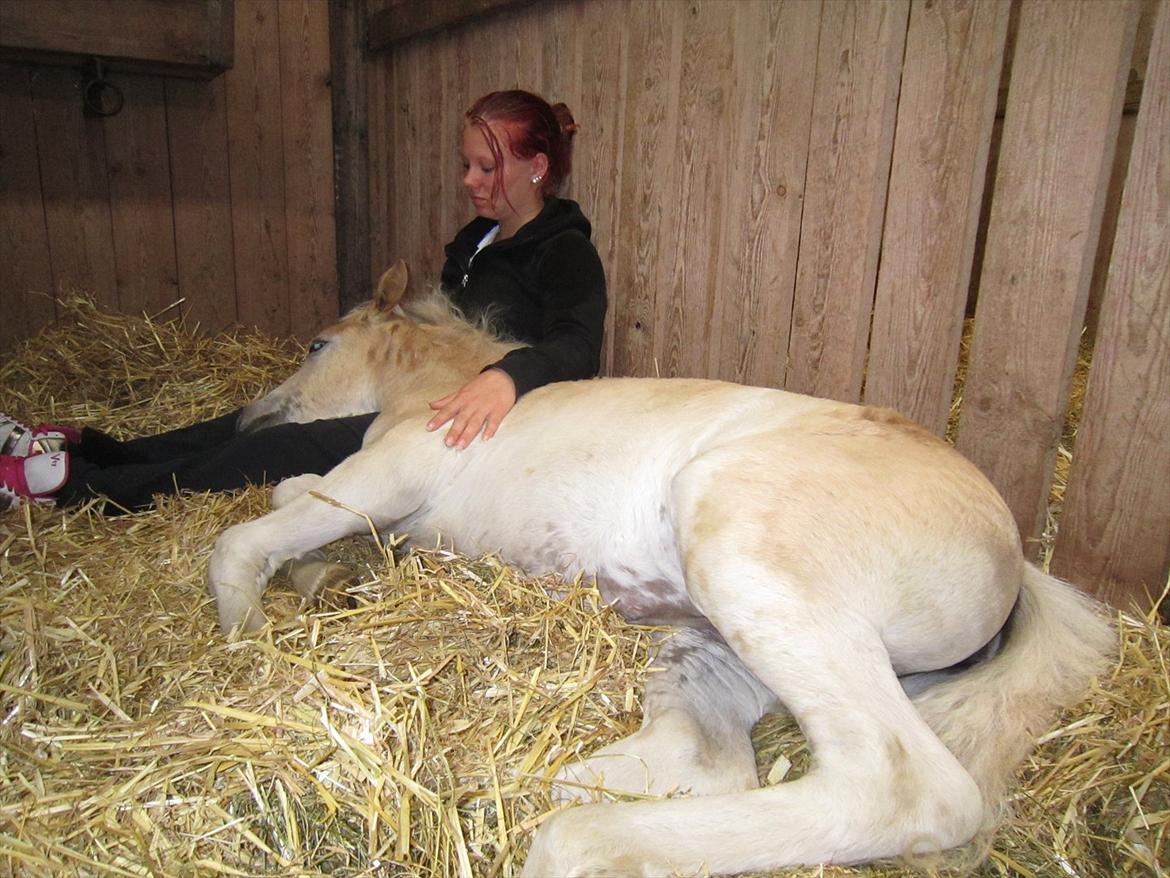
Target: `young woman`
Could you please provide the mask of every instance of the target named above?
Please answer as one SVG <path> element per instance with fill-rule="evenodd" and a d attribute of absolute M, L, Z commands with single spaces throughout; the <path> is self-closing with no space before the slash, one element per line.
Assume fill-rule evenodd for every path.
<path fill-rule="evenodd" d="M 547 383 L 593 377 L 599 370 L 606 296 L 603 268 L 590 239 L 591 226 L 575 203 L 557 196 L 571 169 L 572 139 L 577 127 L 565 104 L 553 106 L 535 94 L 517 90 L 490 93 L 476 101 L 465 115 L 462 139 L 463 183 L 477 215 L 447 244 L 441 287 L 464 314 L 473 319 L 490 310 L 494 326 L 524 344 L 453 393 L 430 404 L 435 413 L 426 429 L 447 428 L 445 444 L 464 448 L 479 436 L 488 441 L 521 395 Z M 300 473 L 324 473 L 357 449 L 376 413 L 302 424 L 285 424 L 237 435 L 235 413 L 155 436 L 121 442 L 90 426 L 80 430 L 50 425 L 30 427 L 0 415 L 0 508 L 26 500 L 49 501 L 68 507 L 102 496 L 109 512 L 149 507 L 155 494 L 182 491 L 218 491 L 278 481 Z"/>

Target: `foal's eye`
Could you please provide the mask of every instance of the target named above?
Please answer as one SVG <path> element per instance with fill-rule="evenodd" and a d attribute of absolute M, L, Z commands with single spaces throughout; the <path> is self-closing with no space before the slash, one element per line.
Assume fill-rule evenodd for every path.
<path fill-rule="evenodd" d="M 317 338 L 313 340 L 308 347 L 309 354 L 315 353 L 327 345 L 327 340 Z"/>

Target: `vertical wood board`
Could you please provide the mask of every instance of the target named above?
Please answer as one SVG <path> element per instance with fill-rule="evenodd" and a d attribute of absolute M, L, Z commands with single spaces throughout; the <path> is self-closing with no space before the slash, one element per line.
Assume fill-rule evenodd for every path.
<path fill-rule="evenodd" d="M 676 8 L 687 24 L 682 30 L 678 118 L 673 171 L 663 182 L 666 196 L 677 213 L 662 231 L 679 239 L 673 260 L 666 263 L 657 288 L 654 344 L 659 374 L 666 376 L 702 376 L 707 374 L 709 349 L 722 251 L 719 231 L 727 208 L 725 181 L 720 172 L 730 148 L 730 124 L 728 106 L 735 98 L 731 79 L 737 7 L 727 9 L 720 4 L 690 0 Z"/>
<path fill-rule="evenodd" d="M 371 58 L 367 68 L 369 152 L 368 164 L 370 249 L 369 281 L 371 289 L 376 289 L 377 281 L 383 271 L 397 255 L 393 250 L 392 237 L 393 216 L 396 206 L 391 195 L 394 150 L 393 120 L 393 93 L 388 56 Z"/>
<path fill-rule="evenodd" d="M 228 165 L 227 112 L 223 78 L 208 82 L 172 80 L 166 81 L 168 138 L 171 165 L 179 290 L 184 299 L 183 312 L 190 325 L 213 333 L 235 324 L 238 317 L 231 214 L 231 198 Z"/>
<path fill-rule="evenodd" d="M 452 238 L 457 228 L 443 228 L 443 188 L 457 185 L 460 178 L 459 149 L 442 153 L 438 148 L 443 144 L 443 132 L 460 131 L 462 110 L 443 102 L 443 77 L 439 46 L 450 38 L 445 35 L 438 35 L 430 39 L 434 49 L 415 53 L 421 99 L 424 92 L 433 97 L 414 103 L 414 123 L 420 127 L 415 149 L 415 177 L 418 181 L 419 217 L 419 257 L 417 269 L 430 284 L 438 281 L 445 256 L 443 244 Z M 455 147 L 453 135 L 448 133 L 448 142 Z"/>
<path fill-rule="evenodd" d="M 440 184 L 438 188 L 440 206 L 438 218 L 440 228 L 439 245 L 440 249 L 470 219 L 472 212 L 462 184 L 462 138 L 464 115 L 478 95 L 470 94 L 468 80 L 471 63 L 466 30 L 460 29 L 446 37 L 440 59 L 442 98 L 439 115 L 438 154 L 435 158 L 435 172 Z M 438 274 L 425 277 L 427 284 L 438 283 Z M 439 252 L 438 258 L 445 259 L 445 253 Z"/>
<path fill-rule="evenodd" d="M 421 217 L 419 207 L 422 189 L 420 175 L 429 171 L 423 167 L 435 161 L 430 151 L 421 149 L 422 140 L 419 135 L 420 85 L 418 79 L 418 55 L 432 39 L 427 37 L 423 42 L 416 42 L 392 56 L 394 92 L 393 118 L 394 150 L 392 160 L 394 165 L 391 171 L 391 196 L 394 200 L 394 222 L 391 232 L 394 258 L 404 256 L 415 273 L 425 276 L 421 269 L 424 236 L 420 229 Z"/>
<path fill-rule="evenodd" d="M 180 298 L 175 240 L 175 221 L 171 190 L 171 177 L 163 80 L 157 77 L 126 76 L 120 79 L 120 87 L 125 96 L 125 105 L 119 114 L 107 118 L 104 124 L 110 187 L 115 265 L 120 307 L 124 312 L 179 317 L 179 310 L 169 310 Z"/>
<path fill-rule="evenodd" d="M 285 209 L 285 150 L 280 84 L 280 43 L 276 0 L 237 0 L 235 63 L 226 80 L 232 218 L 239 320 L 243 325 L 281 336 L 289 333 L 289 274 Z"/>
<path fill-rule="evenodd" d="M 84 116 L 80 96 L 82 77 L 77 72 L 63 68 L 33 68 L 32 73 L 33 108 L 40 161 L 46 223 L 56 292 L 81 291 L 92 296 L 97 304 L 115 310 L 119 306 L 114 258 L 113 235 L 103 120 Z"/>
<path fill-rule="evenodd" d="M 790 390 L 852 402 L 860 397 L 886 196 L 896 105 L 909 6 L 908 2 L 828 3 L 824 8 L 818 54 L 817 73 L 802 226 L 786 384 Z"/>
<path fill-rule="evenodd" d="M 1056 2 L 1029 0 L 1022 8 L 990 220 L 957 446 L 987 474 L 1005 497 L 1026 541 L 1039 535 L 1084 312 L 1133 41 L 1137 7 L 1134 3 Z"/>
<path fill-rule="evenodd" d="M 0 353 L 9 350 L 18 342 L 53 320 L 55 312 L 50 254 L 47 239 L 28 72 L 22 68 L 10 68 L 0 65 L 0 189 L 5 194 L 0 200 L 0 303 L 5 311 L 5 319 L 0 321 Z"/>
<path fill-rule="evenodd" d="M 630 6 L 627 95 L 624 104 L 623 172 L 620 205 L 624 231 L 619 240 L 616 272 L 610 283 L 621 293 L 614 322 L 614 371 L 623 375 L 658 375 L 656 364 L 656 301 L 677 259 L 680 220 L 664 182 L 672 179 L 677 145 L 683 7 L 659 2 Z"/>
<path fill-rule="evenodd" d="M 371 253 L 371 216 L 369 166 L 370 147 L 369 136 L 370 122 L 367 89 L 367 66 L 364 48 L 366 44 L 366 12 L 364 4 L 337 0 L 329 0 L 328 30 L 330 49 L 330 75 L 332 86 L 332 148 L 337 192 L 335 217 L 339 307 L 342 313 L 371 297 L 372 289 L 370 277 Z"/>
<path fill-rule="evenodd" d="M 1170 154 L 1165 133 L 1170 130 L 1170 4 L 1162 3 L 1157 22 L 1149 62 L 1146 89 L 1138 119 L 1095 349 L 1052 564 L 1054 571 L 1120 607 L 1135 602 L 1143 608 L 1164 589 L 1170 563 L 1170 200 Z"/>
<path fill-rule="evenodd" d="M 710 353 L 709 374 L 722 379 L 764 386 L 783 386 L 794 293 L 807 161 L 806 149 L 791 146 L 809 142 L 821 4 L 806 2 L 765 2 L 737 4 L 734 81 L 738 104 L 730 124 L 732 136 L 728 161 L 721 162 L 728 203 L 721 231 L 723 257 L 712 325 L 716 338 Z M 791 53 L 783 47 L 788 40 L 809 50 Z"/>
<path fill-rule="evenodd" d="M 571 191 L 592 223 L 592 238 L 604 266 L 609 304 L 606 315 L 603 373 L 614 374 L 616 304 L 626 292 L 618 286 L 617 262 L 623 222 L 620 197 L 623 187 L 625 161 L 624 152 L 626 115 L 624 108 L 627 92 L 629 34 L 622 18 L 600 3 L 583 4 L 580 23 L 581 93 L 579 105 L 569 104 L 582 128 L 575 140 Z"/>
<path fill-rule="evenodd" d="M 330 90 L 330 50 L 328 36 L 328 5 L 318 0 L 286 0 L 278 5 L 281 96 L 284 150 L 285 204 L 289 282 L 289 325 L 293 334 L 305 340 L 337 317 L 339 304 L 335 232 L 334 167 L 332 152 L 332 108 Z"/>
<path fill-rule="evenodd" d="M 945 432 L 949 415 L 992 130 L 1010 8 L 1008 0 L 959 0 L 950 3 L 914 4 L 911 8 L 896 134 L 865 385 L 865 402 L 892 407 L 941 435 Z"/>

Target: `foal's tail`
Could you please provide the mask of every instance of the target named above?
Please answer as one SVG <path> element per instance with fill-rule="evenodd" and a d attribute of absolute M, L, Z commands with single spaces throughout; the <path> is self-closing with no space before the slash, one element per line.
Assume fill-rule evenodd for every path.
<path fill-rule="evenodd" d="M 1029 564 L 1003 649 L 991 659 L 930 688 L 913 699 L 921 715 L 976 781 L 984 797 L 986 824 L 998 822 L 1005 788 L 1012 774 L 1058 711 L 1082 697 L 1093 676 L 1100 672 L 1117 649 L 1113 629 L 1096 603 L 1072 587 L 1046 574 Z"/>

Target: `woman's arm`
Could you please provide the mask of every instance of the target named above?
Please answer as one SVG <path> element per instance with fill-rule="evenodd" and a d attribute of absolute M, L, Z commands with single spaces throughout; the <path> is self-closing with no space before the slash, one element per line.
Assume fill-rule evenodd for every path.
<path fill-rule="evenodd" d="M 492 366 L 505 372 L 512 378 L 518 398 L 528 391 L 552 382 L 594 377 L 600 369 L 605 314 L 607 303 L 604 272 L 598 255 L 591 242 L 580 232 L 569 232 L 552 239 L 542 250 L 537 271 L 539 292 L 543 300 L 543 323 L 541 339 L 530 346 L 512 351 Z"/>
<path fill-rule="evenodd" d="M 583 234 L 572 232 L 553 237 L 538 255 L 537 280 L 543 301 L 543 337 L 531 346 L 514 350 L 455 393 L 430 404 L 437 411 L 426 427 L 431 431 L 453 421 L 445 439 L 446 445 L 466 448 L 482 430 L 485 441 L 493 436 L 505 415 L 525 392 L 552 382 L 593 377 L 599 372 L 606 305 L 605 277 L 596 249 Z"/>

